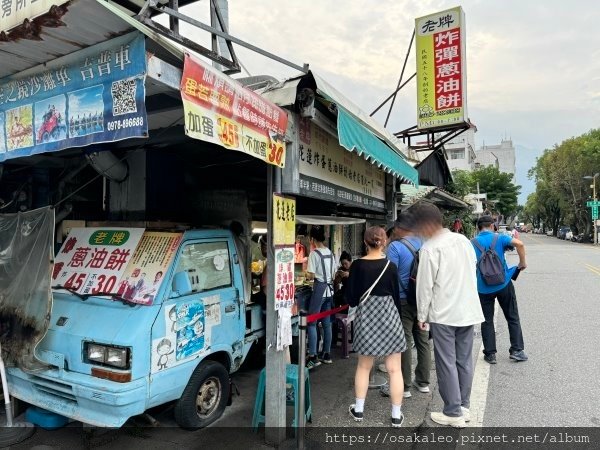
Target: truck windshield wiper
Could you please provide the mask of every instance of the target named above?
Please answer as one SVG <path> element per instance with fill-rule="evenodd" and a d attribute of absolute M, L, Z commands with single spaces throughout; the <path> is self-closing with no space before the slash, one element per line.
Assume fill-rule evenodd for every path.
<path fill-rule="evenodd" d="M 78 297 L 79 298 L 83 301 L 87 300 L 87 297 L 83 294 L 78 293 L 75 289 L 61 285 L 54 285 L 56 286 L 51 286 L 52 289 L 60 290 L 64 290 Z"/>
<path fill-rule="evenodd" d="M 95 292 L 97 293 L 83 294 L 83 295 L 86 299 L 93 296 L 109 296 L 114 301 L 119 301 L 125 305 L 132 307 L 134 307 L 138 305 L 138 303 L 134 302 L 123 297 L 117 294 L 109 292 Z"/>

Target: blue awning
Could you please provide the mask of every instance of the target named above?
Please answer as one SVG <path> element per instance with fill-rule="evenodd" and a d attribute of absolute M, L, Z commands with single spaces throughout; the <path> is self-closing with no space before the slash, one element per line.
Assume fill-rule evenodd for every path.
<path fill-rule="evenodd" d="M 419 178 L 417 170 L 407 163 L 405 159 L 376 136 L 358 121 L 357 119 L 338 104 L 337 124 L 339 141 L 340 145 L 350 151 L 354 151 L 363 156 L 393 175 L 417 186 Z"/>

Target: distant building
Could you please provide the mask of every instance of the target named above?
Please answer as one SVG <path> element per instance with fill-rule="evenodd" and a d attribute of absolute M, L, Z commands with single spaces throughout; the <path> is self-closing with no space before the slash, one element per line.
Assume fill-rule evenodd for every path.
<path fill-rule="evenodd" d="M 475 136 L 476 128 L 472 127 L 444 145 L 448 160 L 448 165 L 451 171 L 458 170 L 462 170 L 471 171 L 475 169 L 476 158 L 475 145 Z"/>
<path fill-rule="evenodd" d="M 513 183 L 516 181 L 516 155 L 514 146 L 512 140 L 503 139 L 500 144 L 494 145 L 483 145 L 476 153 L 475 167 L 495 166 L 501 172 L 507 173 L 511 174 Z"/>

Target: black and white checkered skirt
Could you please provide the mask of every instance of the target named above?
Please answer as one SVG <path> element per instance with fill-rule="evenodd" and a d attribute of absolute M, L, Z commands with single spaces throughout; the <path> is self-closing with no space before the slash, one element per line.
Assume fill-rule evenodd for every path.
<path fill-rule="evenodd" d="M 354 331 L 353 350 L 359 354 L 367 356 L 386 356 L 391 354 L 404 352 L 407 346 L 400 315 L 392 296 L 371 296 L 359 305 L 356 315 Z"/>

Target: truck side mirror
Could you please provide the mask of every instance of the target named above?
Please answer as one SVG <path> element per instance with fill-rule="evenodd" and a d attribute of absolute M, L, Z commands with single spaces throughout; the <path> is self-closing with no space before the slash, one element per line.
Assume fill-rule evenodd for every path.
<path fill-rule="evenodd" d="M 187 271 L 182 271 L 175 274 L 173 280 L 172 285 L 172 289 L 173 293 L 177 296 L 183 296 L 192 293 L 192 285 L 189 277 Z"/>

